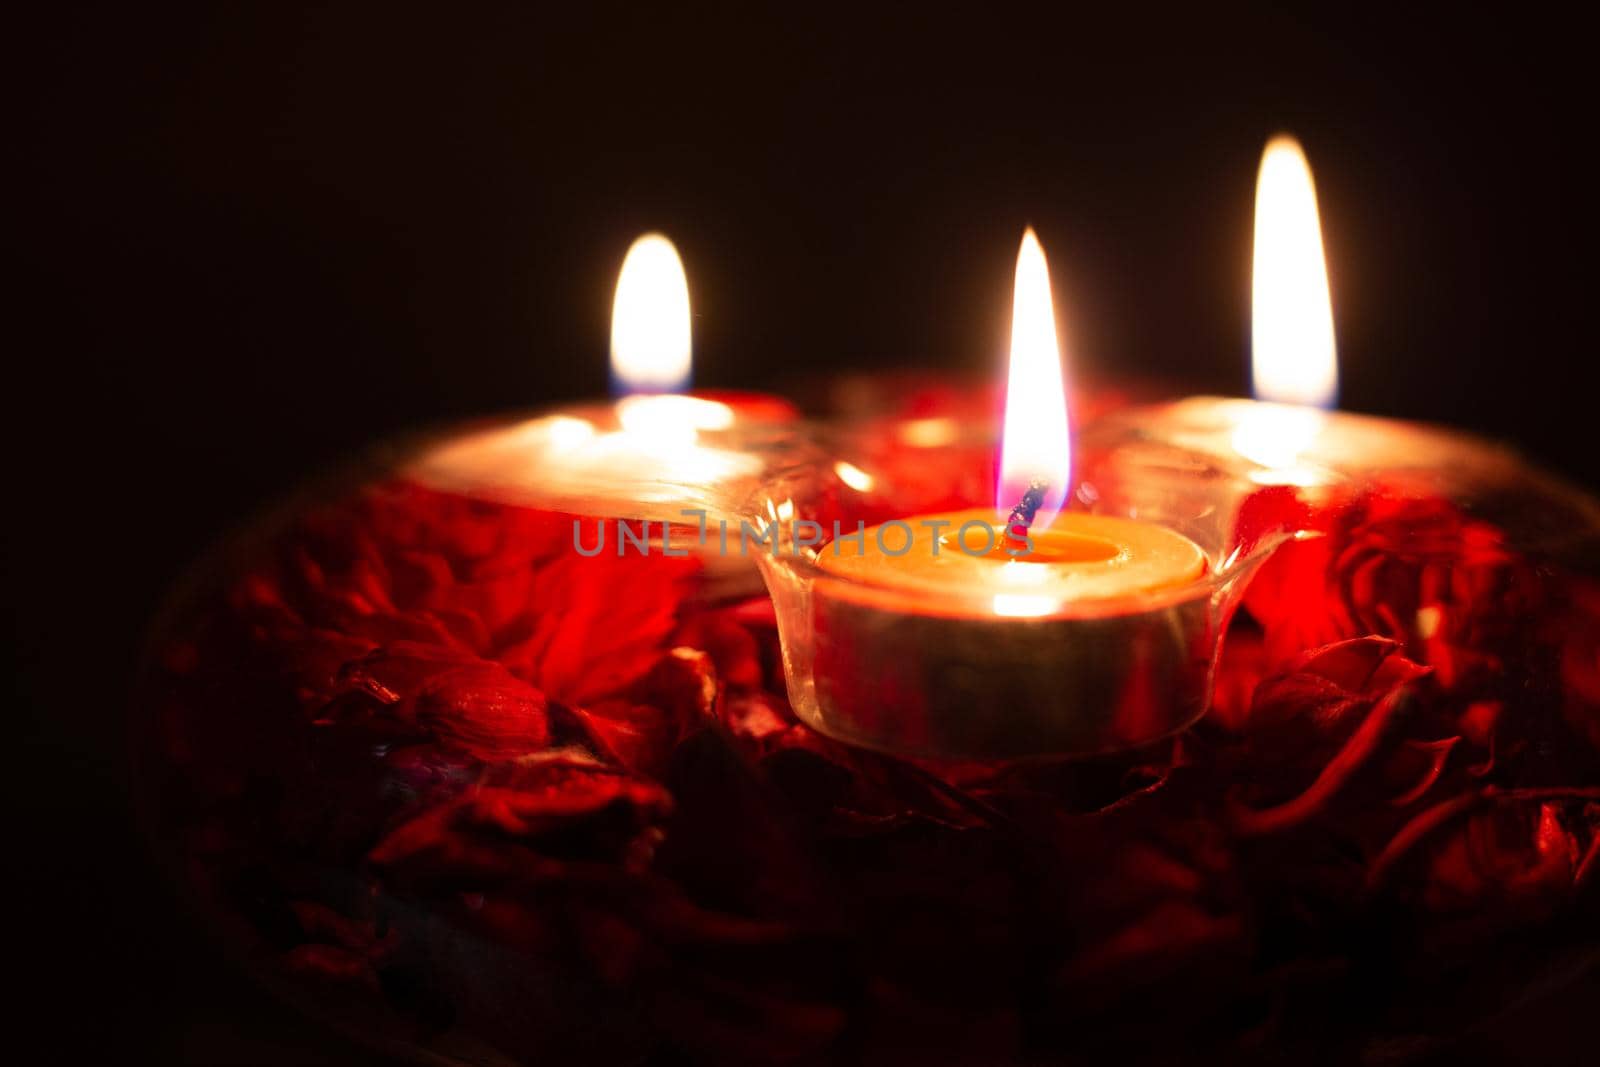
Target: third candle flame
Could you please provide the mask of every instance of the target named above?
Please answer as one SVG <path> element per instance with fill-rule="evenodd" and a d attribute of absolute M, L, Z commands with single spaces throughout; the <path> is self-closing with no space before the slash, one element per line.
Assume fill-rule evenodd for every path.
<path fill-rule="evenodd" d="M 1042 529 L 1059 513 L 1068 493 L 1071 470 L 1071 442 L 1061 359 L 1046 259 L 1035 232 L 1029 227 L 1022 239 L 1016 267 L 1011 343 L 996 508 L 1002 515 L 1015 507 L 1032 484 L 1041 482 L 1047 487 L 1033 523 Z"/>
<path fill-rule="evenodd" d="M 1317 200 L 1311 170 L 1299 143 L 1292 136 L 1278 135 L 1264 149 L 1257 183 L 1252 278 L 1252 370 L 1256 399 L 1327 408 L 1337 400 L 1338 378 L 1333 319 Z"/>
<path fill-rule="evenodd" d="M 1319 433 L 1324 420 L 1322 410 L 1332 406 L 1337 398 L 1338 372 L 1329 288 L 1314 182 L 1304 153 L 1295 138 L 1282 134 L 1270 140 L 1263 153 L 1257 184 L 1252 273 L 1252 377 L 1255 398 L 1284 406 L 1253 408 L 1235 429 L 1233 444 L 1237 452 L 1274 473 L 1259 476 L 1262 480 L 1294 482 L 1302 479 L 1299 459 Z"/>

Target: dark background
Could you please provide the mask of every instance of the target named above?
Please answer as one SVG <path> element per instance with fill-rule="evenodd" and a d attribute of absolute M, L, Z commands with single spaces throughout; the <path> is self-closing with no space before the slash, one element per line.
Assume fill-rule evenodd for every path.
<path fill-rule="evenodd" d="M 787 4 L 761 11 L 497 6 L 432 11 L 258 4 L 199 10 L 88 7 L 14 30 L 21 115 L 10 125 L 19 288 L 4 366 L 9 489 L 5 586 L 12 622 L 10 879 L 23 888 L 12 967 L 26 988 L 20 1033 L 67 1053 L 182 1062 L 347 1062 L 354 1050 L 261 997 L 223 965 L 153 874 L 130 818 L 126 694 L 144 623 L 182 567 L 258 505 L 361 443 L 422 422 L 601 393 L 613 275 L 633 235 L 660 228 L 679 244 L 692 282 L 698 384 L 731 387 L 891 365 L 998 369 L 1018 234 L 1031 221 L 1050 252 L 1071 361 L 1081 369 L 1164 377 L 1183 387 L 1237 393 L 1247 388 L 1250 215 L 1258 150 L 1277 129 L 1300 135 L 1319 181 L 1347 408 L 1455 423 L 1508 439 L 1592 487 L 1600 483 L 1591 378 L 1594 173 L 1580 159 L 1594 130 L 1577 26 L 1461 11 L 1400 19 L 1387 11 L 1141 10 L 1125 19 L 1062 4 L 1047 10 Z"/>

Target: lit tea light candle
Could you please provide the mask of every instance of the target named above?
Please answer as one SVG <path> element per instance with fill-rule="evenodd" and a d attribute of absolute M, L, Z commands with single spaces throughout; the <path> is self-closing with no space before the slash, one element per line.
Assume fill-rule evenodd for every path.
<path fill-rule="evenodd" d="M 1515 465 L 1509 451 L 1443 428 L 1333 411 L 1338 398 L 1339 372 L 1333 312 L 1315 182 L 1305 154 L 1295 137 L 1280 134 L 1266 144 L 1258 173 L 1253 239 L 1251 379 L 1255 400 L 1195 397 L 1148 411 L 1132 412 L 1115 421 L 1139 427 L 1144 434 L 1236 467 L 1252 484 L 1296 486 L 1303 497 L 1324 501 L 1342 485 L 1382 472 L 1387 476 L 1412 476 L 1443 492 L 1461 470 L 1471 469 L 1477 479 L 1487 470 Z"/>
<path fill-rule="evenodd" d="M 1125 597 L 1192 582 L 1205 572 L 1205 555 L 1193 542 L 1170 529 L 1126 518 L 1062 512 L 1071 477 L 1071 435 L 1047 264 L 1037 236 L 1030 228 L 1023 237 L 1016 269 L 1011 346 L 997 499 L 994 508 L 919 516 L 871 527 L 860 538 L 842 539 L 822 552 L 818 563 L 833 574 L 922 598 L 936 612 L 942 595 L 988 595 L 996 616 L 1044 616 L 1077 602 Z"/>
<path fill-rule="evenodd" d="M 1064 511 L 1072 477 L 1071 434 L 1047 265 L 1037 237 L 1028 231 L 1018 257 L 998 495 L 992 506 L 926 514 L 836 534 L 813 549 L 758 558 L 775 601 L 792 703 L 802 718 L 822 732 L 867 747 L 927 758 L 970 759 L 1081 755 L 1136 746 L 1174 733 L 1204 712 L 1227 578 L 1215 573 L 1202 547 L 1175 529 L 1131 516 Z M 847 463 L 833 472 L 852 489 L 870 487 L 871 474 Z M 778 515 L 793 502 L 767 508 Z"/>
<path fill-rule="evenodd" d="M 619 273 L 612 313 L 610 369 L 614 390 L 630 394 L 612 404 L 589 404 L 452 437 L 424 451 L 407 469 L 410 477 L 434 487 L 511 503 L 597 516 L 685 523 L 685 511 L 722 512 L 737 487 L 759 473 L 763 464 L 751 435 L 793 419 L 795 411 L 784 401 L 753 394 L 684 394 L 693 367 L 688 282 L 676 247 L 664 236 L 649 233 L 633 243 Z"/>

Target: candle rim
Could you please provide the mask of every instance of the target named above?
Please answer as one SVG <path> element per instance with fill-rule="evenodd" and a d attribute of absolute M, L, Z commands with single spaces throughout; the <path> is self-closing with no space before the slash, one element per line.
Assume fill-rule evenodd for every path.
<path fill-rule="evenodd" d="M 1025 588 L 971 590 L 936 588 L 936 582 L 914 587 L 866 574 L 831 570 L 821 560 L 832 540 L 807 550 L 807 555 L 760 557 L 763 565 L 788 566 L 801 571 L 814 582 L 827 584 L 830 594 L 909 614 L 938 617 L 989 618 L 999 621 L 1025 621 L 1024 617 L 996 614 L 992 609 L 996 594 L 1037 595 L 1055 602 L 1049 610 L 1025 618 L 1051 619 L 1092 618 L 1164 610 L 1179 604 L 1210 597 L 1238 576 L 1237 561 L 1218 560 L 1195 540 L 1169 524 L 1117 514 L 1070 510 L 1061 512 L 1057 517 L 1078 516 L 1154 526 L 1174 535 L 1195 549 L 1202 568 L 1192 579 L 1150 589 L 1106 595 L 1062 595 L 1045 590 L 1035 592 Z M 889 522 L 913 522 L 922 517 L 944 517 L 990 513 L 985 507 L 892 518 L 863 528 L 868 532 Z M 1045 565 L 1068 569 L 1093 567 L 1101 564 L 1060 562 Z M 1003 529 L 1003 518 L 989 520 L 996 530 Z M 1026 565 L 1020 558 L 1009 562 Z"/>

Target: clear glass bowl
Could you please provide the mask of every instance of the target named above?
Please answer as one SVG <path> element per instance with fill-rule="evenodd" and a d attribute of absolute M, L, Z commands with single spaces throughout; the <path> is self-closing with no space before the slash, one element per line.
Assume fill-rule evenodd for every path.
<path fill-rule="evenodd" d="M 1339 432 L 1399 442 L 1399 453 L 1363 470 L 1359 437 L 1293 468 L 1253 464 L 1230 446 L 1238 402 L 1190 401 L 1092 422 L 1079 443 L 1077 509 L 1168 524 L 1203 548 L 1209 569 L 1194 585 L 1130 603 L 1078 602 L 1041 617 L 998 619 L 977 597 L 917 610 L 861 611 L 851 586 L 804 554 L 574 557 L 571 515 L 477 493 L 441 493 L 396 478 L 410 447 L 263 518 L 177 592 L 153 639 L 136 727 L 152 844 L 216 937 L 271 988 L 375 1045 L 436 1063 L 566 1063 L 1117 1060 L 1355 1058 L 1381 1047 L 1419 1058 L 1486 1012 L 1571 977 L 1571 959 L 1594 951 L 1600 723 L 1600 525 L 1593 500 L 1492 446 L 1403 424 L 1332 417 Z M 731 516 L 876 522 L 994 502 L 992 425 L 927 412 L 790 435 L 726 508 Z M 1164 736 L 1214 708 L 1177 741 L 1095 759 L 910 762 L 823 738 L 790 715 L 784 685 L 805 723 L 861 745 L 943 757 L 1102 753 Z M 1323 674 L 1239 657 L 1241 638 L 1316 662 Z M 1373 658 L 1416 669 L 1399 688 L 1361 672 Z M 580 520 L 617 516 L 575 487 Z"/>

